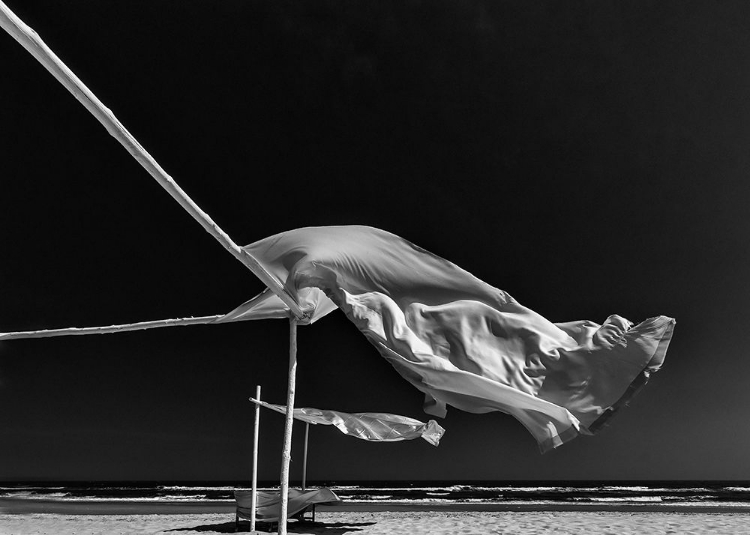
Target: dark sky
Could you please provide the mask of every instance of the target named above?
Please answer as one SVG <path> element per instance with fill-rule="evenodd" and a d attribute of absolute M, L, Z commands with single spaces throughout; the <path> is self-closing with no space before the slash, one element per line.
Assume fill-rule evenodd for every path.
<path fill-rule="evenodd" d="M 521 424 L 504 414 L 473 415 L 451 409 L 441 424 L 448 430 L 438 449 L 424 442 L 372 445 L 321 427 L 311 429 L 309 478 L 323 480 L 372 479 L 750 479 L 750 390 L 748 384 L 750 236 L 750 2 L 738 1 L 417 1 L 143 0 L 113 1 L 9 0 L 5 1 L 65 61 L 202 208 L 240 245 L 302 225 L 363 224 L 386 229 L 454 262 L 553 321 L 588 319 L 601 323 L 614 312 L 636 321 L 664 313 L 678 321 L 665 366 L 611 425 L 594 437 L 581 437 L 544 456 Z M 262 290 L 263 285 L 192 220 L 69 93 L 8 35 L 0 34 L 0 331 L 98 325 L 227 312 Z M 112 335 L 0 342 L 0 479 L 231 480 L 249 478 L 253 409 L 247 399 L 261 383 L 267 401 L 285 402 L 288 323 L 270 320 Z M 298 404 L 326 409 L 393 412 L 425 420 L 421 394 L 399 377 L 340 312 L 299 330 Z M 266 412 L 261 425 L 261 479 L 278 478 L 283 418 Z M 297 427 L 292 477 L 300 478 L 302 427 Z"/>

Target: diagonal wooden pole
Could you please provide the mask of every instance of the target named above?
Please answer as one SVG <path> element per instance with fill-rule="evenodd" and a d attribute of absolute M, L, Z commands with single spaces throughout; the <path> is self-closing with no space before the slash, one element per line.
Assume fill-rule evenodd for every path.
<path fill-rule="evenodd" d="M 293 315 L 299 318 L 305 317 L 304 312 L 293 297 L 285 291 L 283 285 L 254 258 L 231 240 L 229 236 L 201 209 L 190 198 L 125 128 L 114 115 L 47 46 L 34 30 L 29 27 L 22 21 L 0 0 L 0 26 L 15 39 L 45 67 L 107 130 L 192 217 L 228 251 L 251 271 L 289 307 Z"/>
<path fill-rule="evenodd" d="M 278 535 L 287 535 L 287 520 L 289 485 L 289 473 L 290 469 L 294 403 L 296 383 L 297 351 L 297 319 L 291 316 L 290 320 L 289 343 L 289 367 L 287 401 L 287 410 L 285 420 L 285 428 L 282 455 L 281 478 L 280 487 L 281 497 L 278 527 Z"/>

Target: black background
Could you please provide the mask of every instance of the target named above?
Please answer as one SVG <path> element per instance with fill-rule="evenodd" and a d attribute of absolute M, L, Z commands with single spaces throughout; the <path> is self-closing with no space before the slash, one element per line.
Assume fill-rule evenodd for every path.
<path fill-rule="evenodd" d="M 555 322 L 588 319 L 601 323 L 614 312 L 636 321 L 664 313 L 678 320 L 665 367 L 609 428 L 542 456 L 520 423 L 503 414 L 473 415 L 450 409 L 439 449 L 422 442 L 371 445 L 320 427 L 311 430 L 310 479 L 750 479 L 747 376 L 750 165 L 750 4 L 742 1 L 354 1 L 67 1 L 15 0 L 7 2 L 115 114 L 199 205 L 240 245 L 301 225 L 364 224 L 386 229 L 454 262 Z M 0 331 L 98 325 L 227 312 L 262 290 L 262 284 L 193 221 L 62 86 L 7 34 L 0 39 Z M 247 399 L 261 383 L 265 400 L 285 402 L 288 324 L 270 320 L 229 325 L 185 327 L 127 334 L 0 342 L 0 479 L 241 479 L 249 476 L 253 410 Z M 426 420 L 421 395 L 398 376 L 340 312 L 299 330 L 298 405 L 341 410 L 394 412 Z M 261 479 L 278 475 L 283 418 L 267 412 L 261 422 Z M 301 473 L 301 426 L 296 432 L 293 477 Z"/>

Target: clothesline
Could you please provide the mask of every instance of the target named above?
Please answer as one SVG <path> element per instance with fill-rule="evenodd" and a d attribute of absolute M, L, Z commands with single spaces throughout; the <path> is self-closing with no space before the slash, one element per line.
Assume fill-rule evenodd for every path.
<path fill-rule="evenodd" d="M 107 334 L 166 327 L 184 326 L 202 324 L 212 324 L 226 315 L 210 315 L 212 316 L 191 317 L 148 321 L 125 324 L 120 324 L 107 326 L 87 327 L 80 328 L 78 327 L 0 333 L 0 341 L 29 338 L 44 338 L 62 336 L 71 336 L 97 334 Z"/>
<path fill-rule="evenodd" d="M 107 334 L 166 327 L 183 326 L 205 324 L 215 324 L 264 319 L 280 319 L 292 317 L 293 313 L 285 303 L 272 292 L 267 289 L 226 314 L 156 320 L 106 326 L 84 327 L 75 327 L 0 333 L 0 341 L 17 339 L 40 338 L 96 334 Z M 305 303 L 306 318 L 298 323 L 302 325 L 312 323 L 337 309 L 336 305 L 326 297 L 324 293 L 315 288 L 310 288 L 298 293 Z"/>

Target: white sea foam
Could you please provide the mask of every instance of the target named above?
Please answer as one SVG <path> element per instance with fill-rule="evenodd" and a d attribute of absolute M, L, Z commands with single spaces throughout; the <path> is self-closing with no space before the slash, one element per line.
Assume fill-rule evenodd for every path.
<path fill-rule="evenodd" d="M 231 491 L 243 489 L 245 487 L 235 486 L 165 486 L 161 486 L 157 488 L 161 490 L 172 491 L 194 491 L 192 492 L 201 491 L 205 492 L 222 491 Z M 252 487 L 247 487 L 248 491 Z M 259 488 L 258 490 L 263 490 Z"/>
<path fill-rule="evenodd" d="M 622 503 L 633 502 L 662 502 L 662 498 L 658 496 L 633 496 L 629 497 L 594 497 L 586 498 L 587 501 L 600 502 Z M 577 500 L 581 500 L 579 497 Z"/>
<path fill-rule="evenodd" d="M 750 487 L 739 487 L 730 486 L 726 487 L 723 487 L 723 489 L 728 491 L 735 492 L 750 492 Z"/>
<path fill-rule="evenodd" d="M 599 489 L 609 490 L 607 491 L 618 490 L 636 492 L 649 492 L 655 490 L 651 488 L 643 486 L 604 486 Z"/>
<path fill-rule="evenodd" d="M 20 492 L 6 492 L 0 493 L 0 497 L 5 498 L 12 498 L 35 499 L 51 499 L 68 498 L 68 493 L 50 493 L 38 494 L 34 492 L 28 491 L 24 491 Z"/>
<path fill-rule="evenodd" d="M 500 486 L 457 484 L 446 486 L 397 486 L 392 484 L 383 487 L 358 485 L 330 485 L 345 501 L 366 503 L 425 504 L 527 504 L 597 503 L 604 507 L 608 504 L 659 505 L 684 505 L 750 508 L 750 502 L 740 501 L 750 493 L 750 487 L 742 485 L 697 487 L 651 487 L 644 485 L 558 486 L 504 485 Z M 78 487 L 20 485 L 16 486 L 0 486 L 0 498 L 14 498 L 28 500 L 137 502 L 230 502 L 233 498 L 233 490 L 242 488 L 249 489 L 249 485 L 237 486 L 186 485 L 140 486 L 104 486 Z M 278 487 L 261 487 L 261 491 L 278 491 Z M 735 502 L 722 501 L 735 499 Z"/>
<path fill-rule="evenodd" d="M 203 501 L 207 501 L 206 497 L 202 495 L 195 495 L 191 496 L 185 495 L 173 495 L 150 497 L 119 497 L 109 496 L 105 497 L 99 496 L 69 496 L 65 494 L 43 494 L 41 495 L 15 496 L 1 496 L 9 498 L 22 498 L 25 500 L 47 500 L 71 502 L 147 502 L 166 502 L 183 501 L 188 502 Z"/>

